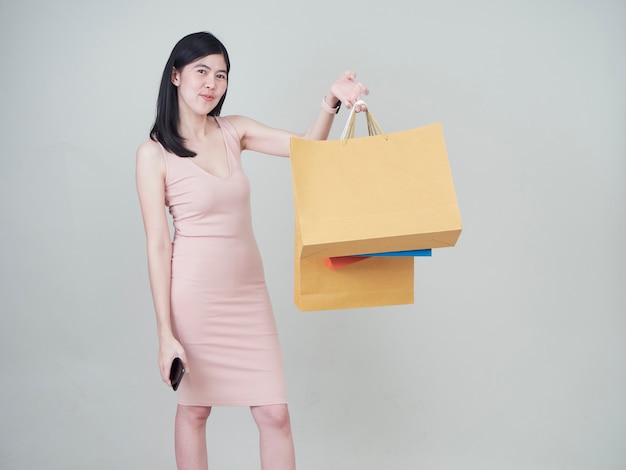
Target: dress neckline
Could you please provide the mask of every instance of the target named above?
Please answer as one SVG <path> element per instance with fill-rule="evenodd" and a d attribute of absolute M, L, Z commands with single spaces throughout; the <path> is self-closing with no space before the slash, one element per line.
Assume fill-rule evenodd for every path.
<path fill-rule="evenodd" d="M 224 146 L 226 152 L 226 156 L 228 168 L 228 174 L 222 177 L 214 174 L 208 171 L 201 167 L 192 160 L 190 160 L 194 157 L 187 157 L 184 159 L 188 160 L 189 158 L 189 163 L 195 167 L 201 172 L 206 175 L 215 179 L 224 181 L 230 179 L 233 173 L 233 166 L 231 152 L 230 148 L 226 139 L 226 134 L 217 116 L 213 116 L 222 136 L 222 142 Z"/>

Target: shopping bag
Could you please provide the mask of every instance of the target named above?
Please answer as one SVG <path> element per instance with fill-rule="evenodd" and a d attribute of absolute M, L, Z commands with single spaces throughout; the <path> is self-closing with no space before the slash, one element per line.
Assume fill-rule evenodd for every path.
<path fill-rule="evenodd" d="M 299 259 L 302 243 L 298 224 L 296 224 L 294 267 L 294 302 L 300 311 L 326 310 L 409 304 L 414 303 L 414 257 L 371 257 L 338 270 L 329 269 L 322 258 Z"/>
<path fill-rule="evenodd" d="M 369 257 L 353 256 L 341 256 L 337 257 L 324 258 L 324 262 L 327 268 L 332 269 L 340 269 L 346 266 L 359 262 L 362 262 Z"/>
<path fill-rule="evenodd" d="M 428 249 L 454 246 L 461 232 L 462 225 L 441 125 L 435 124 L 404 131 L 384 134 L 368 109 L 365 113 L 370 136 L 354 138 L 355 113 L 351 112 L 347 122 L 345 136 L 338 140 L 317 141 L 292 138 L 290 151 L 294 200 L 299 209 L 298 215 L 302 238 L 301 248 L 297 255 L 301 259 L 322 258 L 417 249 Z"/>
<path fill-rule="evenodd" d="M 432 249 L 422 249 L 420 250 L 407 250 L 390 252 L 374 253 L 358 255 L 353 255 L 359 257 L 402 257 L 406 256 L 411 257 L 427 257 L 432 256 Z"/>
<path fill-rule="evenodd" d="M 429 250 L 414 250 L 368 254 L 359 255 L 324 258 L 326 266 L 331 269 L 339 269 L 343 267 L 363 260 L 370 257 L 395 257 L 399 256 L 422 257 L 428 257 L 432 256 L 432 250 L 428 249 Z"/>

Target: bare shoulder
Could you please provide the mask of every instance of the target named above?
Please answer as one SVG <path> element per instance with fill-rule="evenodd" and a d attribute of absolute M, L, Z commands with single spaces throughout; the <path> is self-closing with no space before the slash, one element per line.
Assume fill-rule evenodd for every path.
<path fill-rule="evenodd" d="M 231 115 L 227 116 L 222 117 L 229 122 L 236 130 L 240 137 L 244 136 L 251 125 L 254 125 L 255 121 L 245 116 L 239 115 Z"/>
<path fill-rule="evenodd" d="M 162 151 L 160 145 L 156 142 L 150 139 L 140 145 L 137 150 L 137 158 L 146 159 L 151 159 L 162 158 Z"/>
<path fill-rule="evenodd" d="M 164 174 L 165 170 L 165 163 L 161 146 L 156 142 L 150 139 L 141 144 L 138 148 L 136 154 L 137 171 Z"/>

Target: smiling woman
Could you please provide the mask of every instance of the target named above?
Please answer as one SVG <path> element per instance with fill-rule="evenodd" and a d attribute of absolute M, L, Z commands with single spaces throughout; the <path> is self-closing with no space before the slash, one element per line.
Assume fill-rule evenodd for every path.
<path fill-rule="evenodd" d="M 230 68 L 230 62 L 227 50 L 219 40 L 209 33 L 195 33 L 182 38 L 173 49 L 165 66 L 161 80 L 157 105 L 157 117 L 150 134 L 153 139 L 161 143 L 165 149 L 180 156 L 194 156 L 194 153 L 185 148 L 184 143 L 178 131 L 179 113 L 179 98 L 178 89 L 173 82 L 175 75 L 179 73 L 191 63 L 212 55 L 221 57 L 224 63 L 224 72 L 227 78 Z M 226 89 L 217 104 L 206 114 L 215 116 L 219 116 L 226 96 Z"/>
<path fill-rule="evenodd" d="M 175 68 L 172 71 L 172 82 L 178 89 L 180 107 L 179 112 L 185 113 L 183 120 L 192 119 L 196 116 L 208 115 L 215 106 L 215 101 L 219 102 L 226 92 L 228 72 L 224 56 L 220 54 L 211 54 L 187 65 L 180 70 Z"/>
<path fill-rule="evenodd" d="M 163 381 L 170 386 L 170 371 L 174 358 L 181 358 L 186 372 L 178 389 L 175 441 L 177 463 L 180 469 L 207 469 L 205 426 L 212 406 L 249 406 L 260 433 L 262 469 L 293 470 L 295 461 L 282 360 L 274 316 L 265 281 L 262 261 L 252 230 L 249 184 L 240 161 L 242 149 L 288 157 L 290 138 L 326 139 L 341 102 L 349 109 L 369 90 L 356 80 L 355 72 L 345 72 L 333 83 L 323 100 L 318 116 L 306 132 L 299 134 L 272 128 L 243 116 L 220 116 L 228 88 L 230 62 L 225 46 L 209 32 L 188 35 L 175 46 L 163 71 L 157 106 L 157 115 L 150 137 L 137 151 L 136 180 L 146 236 L 150 282 L 156 314 L 159 339 L 159 366 Z M 168 206 L 174 222 L 174 241 L 170 236 L 164 204 Z"/>

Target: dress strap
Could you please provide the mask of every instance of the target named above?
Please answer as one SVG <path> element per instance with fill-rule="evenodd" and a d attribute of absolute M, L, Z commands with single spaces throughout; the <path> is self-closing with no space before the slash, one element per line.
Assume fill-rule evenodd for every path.
<path fill-rule="evenodd" d="M 241 138 L 238 133 L 235 127 L 229 122 L 227 118 L 219 116 L 215 116 L 216 121 L 225 134 L 227 144 L 229 145 L 229 149 L 233 155 L 238 156 L 241 154 Z"/>
<path fill-rule="evenodd" d="M 166 169 L 165 176 L 165 181 L 167 181 L 168 180 L 169 170 L 168 153 L 164 147 L 161 143 L 162 142 L 157 141 L 158 145 L 160 146 L 165 163 L 165 171 Z"/>

